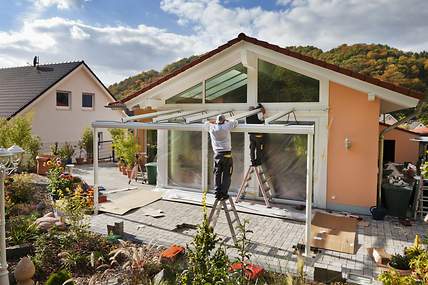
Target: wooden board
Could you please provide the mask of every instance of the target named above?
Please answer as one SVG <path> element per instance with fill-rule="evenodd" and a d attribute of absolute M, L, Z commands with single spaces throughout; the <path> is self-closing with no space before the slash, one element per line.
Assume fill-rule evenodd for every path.
<path fill-rule="evenodd" d="M 119 193 L 115 193 L 115 195 L 109 196 L 110 202 L 100 204 L 99 210 L 103 212 L 113 213 L 114 214 L 123 215 L 129 211 L 133 209 L 139 208 L 145 206 L 154 202 L 161 199 L 162 197 L 161 193 L 148 190 L 138 189 Z"/>
<path fill-rule="evenodd" d="M 350 254 L 355 254 L 357 242 L 356 235 L 358 220 L 350 217 L 334 215 L 320 212 L 316 212 L 312 220 L 311 229 L 311 246 Z"/>

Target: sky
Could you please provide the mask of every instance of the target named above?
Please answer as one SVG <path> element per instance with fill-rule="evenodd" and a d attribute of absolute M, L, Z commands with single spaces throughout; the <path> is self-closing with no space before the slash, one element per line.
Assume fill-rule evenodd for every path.
<path fill-rule="evenodd" d="M 280 46 L 311 45 L 327 50 L 342 44 L 365 43 L 380 43 L 408 51 L 428 51 L 428 0 L 237 0 L 23 0 L 0 0 L 0 67 L 28 65 L 36 55 L 40 57 L 40 64 L 69 61 L 84 60 L 107 86 L 145 70 L 154 69 L 159 70 L 165 65 L 181 58 L 206 52 L 236 37 L 240 32 Z"/>

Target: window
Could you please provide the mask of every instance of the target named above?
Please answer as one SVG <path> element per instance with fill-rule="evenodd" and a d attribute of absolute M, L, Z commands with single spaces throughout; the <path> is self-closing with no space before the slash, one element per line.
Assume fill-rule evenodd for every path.
<path fill-rule="evenodd" d="M 309 77 L 287 69 L 259 59 L 258 64 L 258 102 L 272 103 L 281 102 L 319 102 L 319 81 Z"/>
<path fill-rule="evenodd" d="M 82 93 L 82 108 L 94 109 L 93 108 L 94 102 L 94 94 L 90 93 Z"/>
<path fill-rule="evenodd" d="M 56 96 L 56 106 L 62 108 L 70 108 L 70 102 L 71 92 L 61 91 L 57 91 Z"/>
<path fill-rule="evenodd" d="M 166 104 L 172 104 L 193 103 L 202 103 L 202 83 L 200 83 L 166 100 Z"/>
<path fill-rule="evenodd" d="M 247 69 L 240 63 L 229 69 L 205 81 L 205 103 L 247 103 Z"/>
<path fill-rule="evenodd" d="M 182 131 L 170 130 L 168 133 L 168 185 L 188 188 L 201 189 L 202 181 L 202 136 L 200 132 L 188 131 Z"/>

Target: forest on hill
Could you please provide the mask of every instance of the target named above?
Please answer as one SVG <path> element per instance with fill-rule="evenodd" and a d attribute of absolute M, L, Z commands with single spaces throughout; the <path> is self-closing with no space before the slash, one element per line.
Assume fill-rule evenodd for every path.
<path fill-rule="evenodd" d="M 381 44 L 358 44 L 348 45 L 344 44 L 328 51 L 323 51 L 317 47 L 309 46 L 297 46 L 287 47 L 289 49 L 342 67 L 398 85 L 420 91 L 428 94 L 428 52 L 407 52 Z M 137 91 L 147 84 L 179 68 L 197 58 L 197 56 L 191 56 L 165 66 L 161 71 L 151 70 L 142 72 L 110 86 L 109 89 L 117 99 L 121 99 Z"/>

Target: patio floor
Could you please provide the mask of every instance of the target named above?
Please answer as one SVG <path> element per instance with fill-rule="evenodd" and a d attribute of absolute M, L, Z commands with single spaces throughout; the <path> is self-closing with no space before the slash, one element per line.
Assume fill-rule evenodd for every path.
<path fill-rule="evenodd" d="M 404 227 L 395 219 L 389 217 L 384 221 L 375 221 L 368 217 L 362 217 L 367 223 L 360 223 L 357 230 L 358 248 L 357 253 L 354 255 L 324 250 L 310 258 L 306 258 L 305 269 L 308 278 L 312 279 L 316 267 L 342 272 L 346 278 L 350 273 L 373 278 L 381 271 L 367 254 L 367 247 L 384 247 L 388 253 L 397 253 L 402 251 L 404 247 L 412 244 L 416 233 L 422 236 L 428 234 L 428 225 L 418 222 L 409 227 Z M 133 210 L 122 216 L 104 213 L 91 217 L 91 226 L 93 231 L 106 234 L 106 225 L 116 222 L 124 221 L 124 231 L 133 238 L 146 242 L 150 242 L 167 246 L 174 243 L 184 245 L 190 243 L 195 232 L 192 226 L 199 224 L 202 216 L 202 207 L 198 205 L 164 200 L 160 200 L 145 207 L 162 210 L 165 216 L 158 218 L 143 215 L 144 208 Z M 290 220 L 279 217 L 266 216 L 239 212 L 240 219 L 249 221 L 248 229 L 254 232 L 248 236 L 251 241 L 250 249 L 252 262 L 263 266 L 267 269 L 282 272 L 296 272 L 296 258 L 293 254 L 293 246 L 303 241 L 305 228 L 303 222 Z M 116 168 L 100 165 L 100 183 L 109 191 L 128 188 L 127 178 L 121 175 Z M 224 214 L 221 214 L 215 230 L 226 242 L 226 246 L 233 246 Z M 92 171 L 89 166 L 80 167 L 74 173 L 81 176 L 90 184 Z M 232 257 L 236 256 L 235 250 L 230 248 L 227 253 Z M 132 183 L 132 185 L 142 187 L 146 189 L 153 187 Z M 121 193 L 114 193 L 109 195 L 118 195 Z"/>

